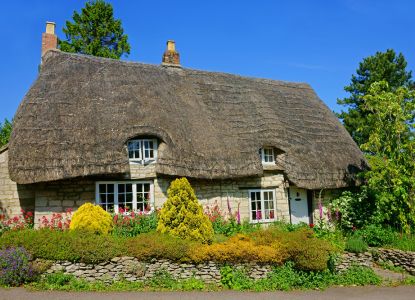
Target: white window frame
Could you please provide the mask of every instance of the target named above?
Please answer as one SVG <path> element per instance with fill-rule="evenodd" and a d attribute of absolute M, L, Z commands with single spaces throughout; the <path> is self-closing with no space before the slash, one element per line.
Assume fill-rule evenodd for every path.
<path fill-rule="evenodd" d="M 130 163 L 133 163 L 146 164 L 155 162 L 157 160 L 158 148 L 158 143 L 157 139 L 150 139 L 146 138 L 144 139 L 133 139 L 128 141 L 127 143 L 127 147 L 128 155 Z M 139 157 L 137 158 L 130 158 L 129 155 L 129 147 L 130 143 L 134 143 L 139 143 Z M 153 144 L 153 158 L 145 158 L 145 154 L 146 148 L 145 150 L 144 146 L 146 142 L 152 142 Z"/>
<path fill-rule="evenodd" d="M 260 149 L 260 153 L 261 159 L 262 164 L 267 165 L 275 165 L 275 149 L 272 147 L 264 147 Z M 271 152 L 272 161 L 268 162 L 269 161 L 265 161 L 265 157 L 270 155 L 266 154 L 268 155 L 265 154 L 265 150 L 270 150 Z"/>
<path fill-rule="evenodd" d="M 276 193 L 275 189 L 251 189 L 253 190 L 248 190 L 249 208 L 250 223 L 266 223 L 273 222 L 277 221 L 277 216 L 276 197 Z M 262 219 L 258 220 L 253 219 L 252 214 L 253 210 L 252 209 L 252 204 L 251 193 L 253 193 L 254 192 L 259 192 L 261 197 L 261 218 Z M 273 204 L 274 218 L 272 219 L 264 219 L 265 214 L 264 195 L 265 192 L 272 192 L 273 200 Z"/>
<path fill-rule="evenodd" d="M 149 189 L 150 197 L 150 210 L 146 213 L 152 213 L 155 209 L 154 189 L 154 185 L 153 181 L 97 181 L 95 188 L 95 201 L 97 205 L 101 204 L 100 200 L 99 185 L 102 184 L 114 184 L 114 213 L 119 213 L 118 192 L 118 184 L 132 184 L 133 202 L 133 207 L 137 207 L 137 184 L 150 184 L 150 191 Z M 135 212 L 139 212 L 139 210 L 134 209 Z M 131 212 L 126 212 L 127 215 Z"/>

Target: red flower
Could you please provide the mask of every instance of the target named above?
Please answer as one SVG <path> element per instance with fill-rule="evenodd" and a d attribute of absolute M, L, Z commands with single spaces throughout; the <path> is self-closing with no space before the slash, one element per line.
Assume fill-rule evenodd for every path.
<path fill-rule="evenodd" d="M 310 224 L 309 225 L 310 228 L 314 228 L 315 225 L 312 223 Z"/>

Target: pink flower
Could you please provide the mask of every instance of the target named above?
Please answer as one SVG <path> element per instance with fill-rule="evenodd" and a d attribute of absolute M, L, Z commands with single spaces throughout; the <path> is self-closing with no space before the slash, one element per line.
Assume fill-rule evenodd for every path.
<path fill-rule="evenodd" d="M 323 207 L 321 199 L 319 199 L 318 203 L 319 213 L 320 219 L 324 218 L 323 217 Z"/>

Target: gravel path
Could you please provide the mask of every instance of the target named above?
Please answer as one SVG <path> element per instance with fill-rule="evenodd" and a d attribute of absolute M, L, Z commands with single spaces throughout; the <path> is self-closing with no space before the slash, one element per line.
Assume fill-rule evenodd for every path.
<path fill-rule="evenodd" d="M 81 300 L 85 299 L 92 300 L 105 300 L 109 299 L 136 300 L 158 300 L 162 299 L 173 300 L 199 300 L 222 299 L 253 300 L 265 300 L 270 299 L 286 300 L 290 299 L 300 300 L 304 299 L 311 300 L 331 300 L 354 299 L 383 300 L 389 299 L 400 300 L 411 300 L 415 299 L 415 286 L 381 287 L 367 286 L 369 287 L 342 287 L 332 288 L 322 291 L 269 292 L 265 293 L 239 292 L 228 291 L 222 292 L 105 292 L 107 293 L 91 292 L 60 292 L 52 291 L 32 292 L 22 288 L 4 289 L 0 289 L 0 299 L 25 300 L 34 300 L 38 299 L 45 300 L 55 299 L 64 300 Z"/>

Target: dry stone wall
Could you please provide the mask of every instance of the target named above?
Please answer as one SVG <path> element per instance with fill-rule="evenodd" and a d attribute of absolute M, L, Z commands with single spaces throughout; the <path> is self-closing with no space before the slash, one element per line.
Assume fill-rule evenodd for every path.
<path fill-rule="evenodd" d="M 381 262 L 392 264 L 396 267 L 401 267 L 409 273 L 415 276 L 415 252 L 408 252 L 399 250 L 391 249 L 379 249 L 378 251 L 374 251 L 373 255 L 375 260 Z"/>
<path fill-rule="evenodd" d="M 369 251 L 362 253 L 352 253 L 346 252 L 344 253 L 336 266 L 337 270 L 341 271 L 345 270 L 349 268 L 353 265 L 359 265 L 368 267 L 372 267 L 374 263 L 386 263 L 394 266 L 403 268 L 404 270 L 413 275 L 415 275 L 415 252 L 408 252 L 395 249 L 386 249 L 380 248 L 378 249 L 374 248 Z"/>
<path fill-rule="evenodd" d="M 73 263 L 66 261 L 55 262 L 45 273 L 63 272 L 66 274 L 71 274 L 79 278 L 83 278 L 89 281 L 93 281 L 98 280 L 108 282 L 115 280 L 124 279 L 130 281 L 142 281 L 150 278 L 161 272 L 168 272 L 176 279 L 187 279 L 193 277 L 208 282 L 220 282 L 221 277 L 220 272 L 222 265 L 214 262 L 209 262 L 201 264 L 179 263 L 167 260 L 158 260 L 154 259 L 149 262 L 140 261 L 136 258 L 132 257 L 117 257 L 109 261 L 96 264 Z M 258 279 L 265 278 L 272 269 L 272 265 L 261 265 L 253 263 L 249 264 L 239 264 L 233 265 L 237 268 L 245 270 L 249 277 L 253 279 Z"/>

